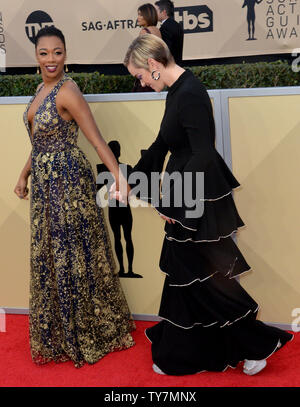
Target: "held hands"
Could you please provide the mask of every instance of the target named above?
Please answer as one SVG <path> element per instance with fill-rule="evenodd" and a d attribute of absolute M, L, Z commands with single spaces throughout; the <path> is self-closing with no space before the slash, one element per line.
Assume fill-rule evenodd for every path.
<path fill-rule="evenodd" d="M 120 191 L 117 191 L 116 188 L 116 182 L 114 182 L 111 187 L 109 191 L 109 195 L 110 199 L 115 199 L 123 203 L 126 203 L 121 195 Z"/>
<path fill-rule="evenodd" d="M 27 186 L 27 184 L 28 180 L 24 177 L 21 178 L 20 177 L 14 190 L 14 192 L 21 200 L 22 199 L 28 200 L 28 196 L 29 190 Z"/>
<path fill-rule="evenodd" d="M 120 180 L 119 188 L 117 190 L 117 187 L 116 182 L 113 183 L 109 191 L 110 200 L 111 199 L 115 199 L 125 204 L 127 204 L 131 189 L 125 179 L 124 180 Z"/>
<path fill-rule="evenodd" d="M 127 190 L 126 188 L 125 191 L 123 187 L 123 193 L 120 186 L 119 190 L 116 189 L 116 182 L 114 182 L 111 187 L 109 191 L 110 198 L 112 199 L 116 199 L 123 203 L 127 203 L 128 198 L 130 195 L 130 188 L 126 181 L 127 186 Z M 175 220 L 169 218 L 161 214 L 160 213 L 160 217 L 164 220 L 168 222 L 170 224 L 175 224 Z"/>

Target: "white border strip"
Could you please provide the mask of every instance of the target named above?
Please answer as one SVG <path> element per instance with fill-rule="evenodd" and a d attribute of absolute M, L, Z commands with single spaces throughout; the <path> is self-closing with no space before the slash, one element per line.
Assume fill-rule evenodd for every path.
<path fill-rule="evenodd" d="M 149 92 L 139 93 L 131 93 L 109 94 L 89 94 L 83 95 L 87 102 L 115 102 L 134 101 L 161 100 L 165 100 L 168 92 L 159 92 L 161 93 Z M 12 96 L 8 97 L 0 97 L 0 105 L 3 104 L 9 105 L 12 104 L 27 104 L 32 96 Z"/>
<path fill-rule="evenodd" d="M 3 308 L 6 314 L 25 315 L 29 315 L 29 309 L 25 308 L 14 308 L 2 307 L 2 310 Z"/>
<path fill-rule="evenodd" d="M 285 87 L 273 87 L 249 88 L 229 89 L 225 89 L 219 90 L 224 93 L 230 97 L 244 97 L 259 96 L 263 96 L 296 95 L 300 95 L 300 86 L 289 86 Z"/>
<path fill-rule="evenodd" d="M 109 102 L 136 101 L 159 100 L 165 100 L 167 96 L 168 92 L 167 91 L 163 92 L 143 92 L 121 93 L 95 94 L 84 94 L 85 99 L 89 102 Z M 0 97 L 0 104 L 23 104 L 28 102 L 32 96 L 9 96 L 5 97 Z M 214 103 L 216 107 L 215 113 L 219 112 L 220 107 L 220 103 L 219 90 L 209 90 L 208 93 L 211 98 L 214 99 Z"/>

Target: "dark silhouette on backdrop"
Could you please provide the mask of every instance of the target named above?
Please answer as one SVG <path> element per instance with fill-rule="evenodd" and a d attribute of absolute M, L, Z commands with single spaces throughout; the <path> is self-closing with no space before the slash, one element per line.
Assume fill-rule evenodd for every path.
<path fill-rule="evenodd" d="M 115 251 L 119 264 L 119 277 L 136 278 L 142 278 L 142 275 L 134 273 L 132 269 L 134 254 L 134 248 L 131 235 L 133 220 L 130 205 L 125 205 L 113 199 L 109 199 L 109 207 L 108 212 L 110 225 L 114 235 L 114 245 Z M 119 159 L 121 151 L 119 141 L 113 140 L 107 144 L 112 151 L 122 171 L 125 169 L 127 170 L 127 177 L 129 176 L 132 169 L 131 165 L 120 163 Z M 121 228 L 122 226 L 124 238 L 126 242 L 126 251 L 128 262 L 128 271 L 126 274 L 125 271 L 123 261 L 123 249 L 121 241 Z M 108 171 L 107 167 L 103 164 L 97 164 L 97 174 Z M 105 185 L 109 189 L 108 182 L 101 184 L 97 184 L 97 190 L 100 190 Z"/>
<path fill-rule="evenodd" d="M 242 7 L 243 9 L 246 5 L 248 9 L 247 12 L 248 32 L 249 36 L 247 40 L 256 40 L 255 36 L 254 38 L 255 30 L 255 6 L 256 4 L 260 4 L 263 0 L 244 0 L 244 3 Z"/>

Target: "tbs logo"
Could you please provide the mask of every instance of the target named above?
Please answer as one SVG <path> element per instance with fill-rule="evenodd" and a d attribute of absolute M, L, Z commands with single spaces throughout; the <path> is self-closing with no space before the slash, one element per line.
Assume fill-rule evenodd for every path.
<path fill-rule="evenodd" d="M 208 32 L 213 31 L 213 11 L 207 6 L 203 5 L 201 6 L 197 6 L 183 7 L 175 8 L 175 20 L 182 25 L 185 34 L 191 33 Z"/>

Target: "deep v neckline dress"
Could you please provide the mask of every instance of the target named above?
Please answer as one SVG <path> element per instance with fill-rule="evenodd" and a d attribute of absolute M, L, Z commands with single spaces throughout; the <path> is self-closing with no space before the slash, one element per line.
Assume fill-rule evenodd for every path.
<path fill-rule="evenodd" d="M 77 145 L 78 125 L 74 120 L 66 121 L 59 115 L 56 105 L 56 97 L 62 85 L 67 81 L 72 79 L 64 75 L 40 104 L 32 121 L 32 132 L 28 120 L 28 111 L 40 88 L 29 102 L 24 114 L 24 122 L 28 132 L 32 146 L 31 191 L 30 195 L 31 239 L 30 288 L 30 344 L 33 361 L 37 363 L 55 362 L 72 360 L 77 368 L 86 363 L 94 363 L 110 352 L 131 347 L 134 343 L 130 333 L 135 327 L 117 275 L 103 213 L 96 203 L 96 184 L 95 177 L 88 159 Z"/>

